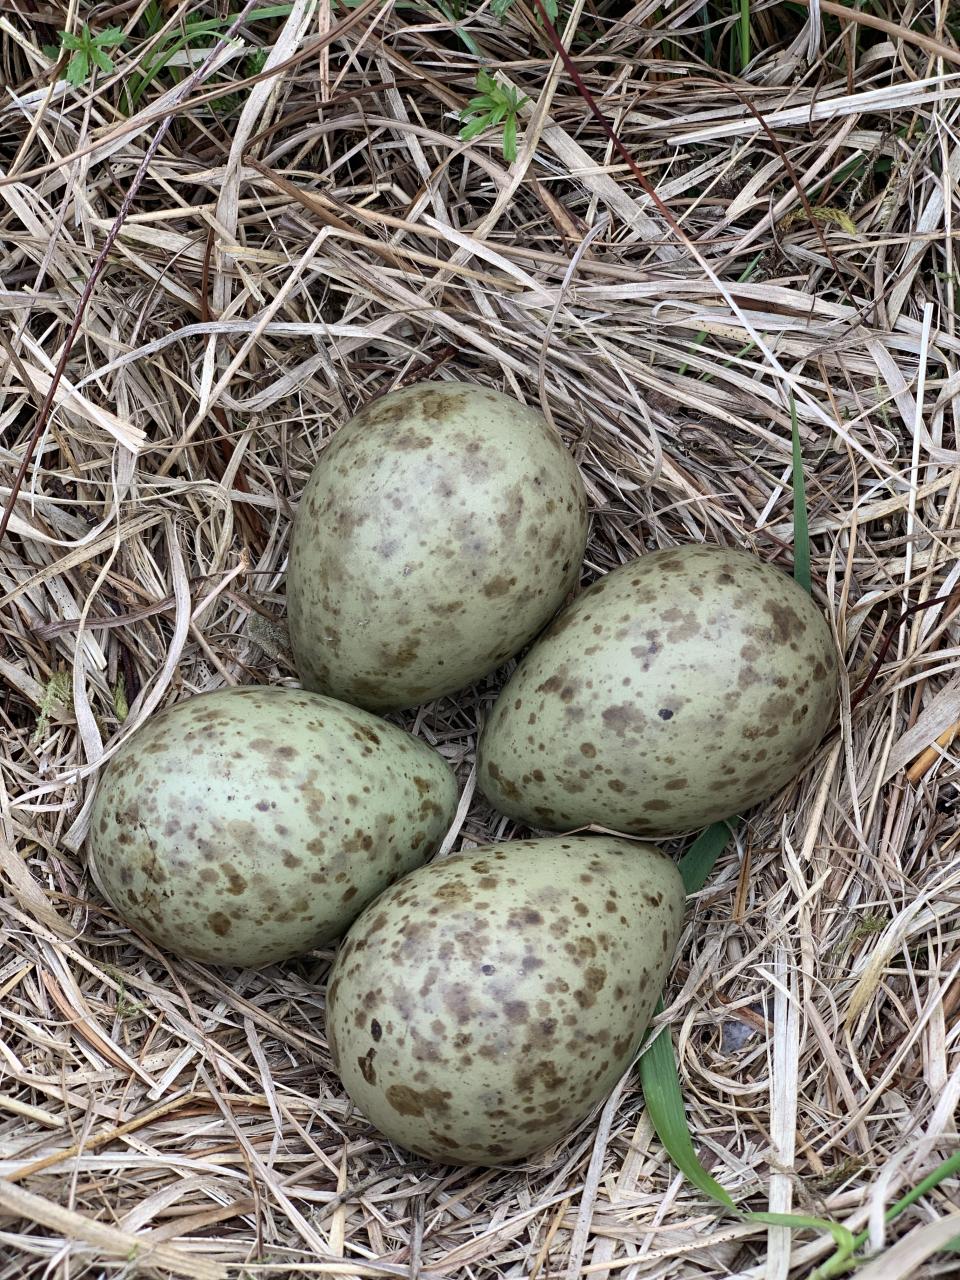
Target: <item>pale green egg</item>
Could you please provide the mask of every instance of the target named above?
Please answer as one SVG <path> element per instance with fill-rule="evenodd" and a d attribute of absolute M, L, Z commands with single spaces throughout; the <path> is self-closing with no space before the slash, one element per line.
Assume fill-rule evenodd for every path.
<path fill-rule="evenodd" d="M 337 938 L 371 899 L 434 853 L 452 821 L 457 801 L 455 778 L 443 758 L 421 741 L 370 714 L 325 697 L 287 688 L 247 687 L 209 693 L 181 702 L 146 721 L 106 766 L 95 800 L 88 843 L 96 880 L 122 917 L 159 945 L 177 954 L 219 964 L 257 966 L 294 956 Z"/>

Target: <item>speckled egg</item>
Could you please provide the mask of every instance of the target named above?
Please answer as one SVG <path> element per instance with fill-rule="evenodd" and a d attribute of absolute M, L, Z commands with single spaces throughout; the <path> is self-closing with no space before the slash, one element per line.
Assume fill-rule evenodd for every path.
<path fill-rule="evenodd" d="M 493 1165 L 525 1158 L 564 1138 L 607 1095 L 631 1062 L 662 988 L 679 937 L 684 894 L 675 865 L 652 846 L 599 836 L 538 839 L 486 846 L 424 866 L 394 886 L 364 912 L 344 940 L 331 973 L 327 997 L 327 1037 L 345 1089 L 362 1113 L 393 1141 L 419 1154 L 449 1163 Z"/>
<path fill-rule="evenodd" d="M 435 852 L 451 822 L 457 801 L 454 776 L 445 761 L 425 743 L 365 712 L 302 690 L 249 686 L 200 695 L 180 703 L 146 721 L 107 765 L 96 795 L 88 844 L 96 881 L 120 914 L 153 941 L 177 954 L 217 964 L 256 966 L 288 958 L 333 940 L 385 888 Z"/>
<path fill-rule="evenodd" d="M 549 620 L 578 580 L 587 532 L 586 498 L 578 470 L 559 437 L 540 413 L 500 393 L 474 384 L 424 383 L 388 394 L 372 403 L 336 432 L 307 483 L 294 523 L 288 569 L 287 598 L 291 645 L 304 686 L 377 711 L 413 706 L 459 690 L 487 674 L 529 642 Z"/>
<path fill-rule="evenodd" d="M 600 578 L 560 615 L 521 663 L 499 697 L 480 740 L 478 775 L 481 790 L 499 810 L 538 828 L 567 830 L 591 824 L 647 836 L 677 835 L 740 813 L 777 792 L 802 770 L 836 714 L 837 667 L 831 634 L 820 608 L 787 574 L 747 553 L 697 544 L 649 554 Z"/>

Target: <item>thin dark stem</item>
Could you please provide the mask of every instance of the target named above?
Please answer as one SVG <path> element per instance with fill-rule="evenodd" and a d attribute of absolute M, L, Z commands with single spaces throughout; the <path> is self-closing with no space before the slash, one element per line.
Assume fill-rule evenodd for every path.
<path fill-rule="evenodd" d="M 939 604 L 955 602 L 960 605 L 956 592 L 945 594 L 909 606 L 888 629 L 871 669 L 857 691 L 851 698 L 851 712 L 858 706 L 875 680 L 882 666 L 891 643 L 898 629 L 916 613 Z"/>
<path fill-rule="evenodd" d="M 541 0 L 533 0 L 549 39 L 561 60 L 574 85 L 602 129 L 622 159 L 627 165 L 663 217 L 670 229 L 686 246 L 690 248 L 690 241 L 670 210 L 664 203 L 602 112 L 580 74 L 549 17 Z"/>

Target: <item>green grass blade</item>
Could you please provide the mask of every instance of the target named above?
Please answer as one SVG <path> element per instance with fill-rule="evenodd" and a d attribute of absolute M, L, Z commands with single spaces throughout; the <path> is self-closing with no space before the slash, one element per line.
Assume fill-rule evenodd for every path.
<path fill-rule="evenodd" d="M 809 593 L 812 586 L 808 513 L 807 508 L 802 454 L 795 401 L 791 395 L 792 453 L 794 508 L 794 577 L 798 584 Z"/>
<path fill-rule="evenodd" d="M 646 1108 L 662 1145 L 674 1163 L 689 1181 L 713 1200 L 731 1210 L 736 1211 L 736 1206 L 729 1194 L 703 1167 L 694 1150 L 687 1123 L 671 1038 L 668 1030 L 664 1029 L 639 1058 L 639 1072 Z M 658 1002 L 656 1013 L 662 1011 L 662 1003 Z"/>
<path fill-rule="evenodd" d="M 751 54 L 750 17 L 750 0 L 740 0 L 739 29 L 740 70 L 745 69 L 749 63 Z"/>
<path fill-rule="evenodd" d="M 729 841 L 732 827 L 726 822 L 719 822 L 713 824 L 700 834 L 680 860 L 679 869 L 687 895 L 696 892 L 703 887 L 717 860 Z"/>
<path fill-rule="evenodd" d="M 713 66 L 714 51 L 712 31 L 709 26 L 710 19 L 709 8 L 709 4 L 704 4 L 698 15 L 698 21 L 704 25 L 704 30 L 703 34 L 704 42 L 704 61 L 709 65 Z"/>
<path fill-rule="evenodd" d="M 208 36 L 218 35 L 227 30 L 238 14 L 231 13 L 222 18 L 188 22 L 182 30 L 172 31 L 151 52 L 141 75 L 137 76 L 129 90 L 129 96 L 134 106 L 138 103 L 152 82 L 166 67 L 171 58 L 181 50 Z M 285 17 L 292 11 L 292 5 L 287 3 L 258 8 L 250 13 L 246 20 L 248 24 Z M 362 0 L 354 0 L 358 5 Z"/>
<path fill-rule="evenodd" d="M 151 36 L 155 34 L 159 31 L 163 24 L 163 11 L 159 0 L 150 0 L 144 10 L 142 20 L 146 28 L 146 35 Z"/>
<path fill-rule="evenodd" d="M 639 1063 L 640 1078 L 648 1113 L 664 1149 L 688 1180 L 712 1199 L 729 1209 L 737 1207 L 728 1193 L 704 1168 L 696 1155 L 687 1123 L 671 1038 L 668 1031 L 663 1030 L 641 1057 Z M 719 822 L 709 827 L 695 840 L 678 865 L 686 892 L 695 892 L 702 887 L 730 838 L 731 828 L 726 822 Z M 662 1003 L 658 1003 L 657 1013 L 662 1010 Z"/>
<path fill-rule="evenodd" d="M 793 1230 L 807 1229 L 830 1233 L 838 1247 L 838 1251 L 843 1251 L 847 1257 L 852 1253 L 855 1246 L 855 1238 L 848 1228 L 834 1221 L 800 1214 L 761 1212 L 753 1212 L 743 1215 L 744 1220 L 770 1226 L 786 1227 Z"/>

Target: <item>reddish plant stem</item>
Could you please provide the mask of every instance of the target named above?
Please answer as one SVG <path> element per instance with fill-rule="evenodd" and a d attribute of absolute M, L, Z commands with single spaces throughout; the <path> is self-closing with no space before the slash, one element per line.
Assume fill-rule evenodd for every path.
<path fill-rule="evenodd" d="M 669 209 L 660 199 L 654 189 L 598 106 L 565 48 L 559 35 L 546 13 L 542 0 L 532 0 L 543 21 L 547 34 L 575 87 L 622 158 L 628 165 L 646 193 L 653 201 L 670 228 L 686 246 L 690 243 Z M 724 81 L 727 87 L 756 120 L 780 158 L 803 206 L 805 212 L 819 238 L 827 256 L 839 276 L 842 274 L 808 197 L 802 187 L 795 169 L 780 142 L 751 101 L 731 81 Z M 856 304 L 845 289 L 849 301 L 856 311 Z"/>
<path fill-rule="evenodd" d="M 609 140 L 661 214 L 668 226 L 684 245 L 689 247 L 690 241 L 670 210 L 661 199 L 599 107 L 580 74 L 549 17 L 541 0 L 532 0 L 540 16 L 549 39 L 574 85 Z"/>

